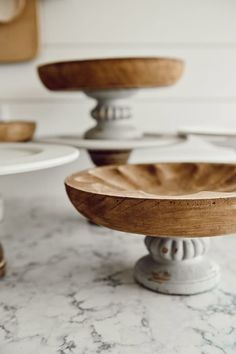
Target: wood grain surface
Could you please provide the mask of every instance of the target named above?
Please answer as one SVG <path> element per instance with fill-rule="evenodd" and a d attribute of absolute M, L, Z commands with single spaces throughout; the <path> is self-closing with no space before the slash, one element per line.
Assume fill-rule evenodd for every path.
<path fill-rule="evenodd" d="M 21 14 L 15 19 L 7 23 L 0 23 L 0 62 L 15 62 L 26 61 L 34 58 L 38 51 L 39 42 L 38 25 L 38 0 L 26 0 L 25 6 Z"/>
<path fill-rule="evenodd" d="M 79 212 L 96 223 L 116 230 L 153 236 L 200 237 L 222 235 L 236 232 L 236 165 L 232 164 L 184 163 L 163 163 L 161 164 L 147 164 L 112 166 L 101 167 L 78 173 L 67 178 L 65 182 L 67 193 L 72 203 Z"/>
<path fill-rule="evenodd" d="M 25 121 L 13 121 L 1 122 L 0 120 L 0 141 L 3 142 L 24 142 L 32 140 L 33 137 L 35 132 L 36 127 L 36 123 L 35 122 Z"/>
<path fill-rule="evenodd" d="M 105 89 L 138 88 L 167 86 L 174 84 L 182 75 L 184 64 L 182 60 L 178 59 L 162 58 L 154 57 L 152 58 L 118 58 L 106 59 L 84 60 L 54 63 L 43 65 L 38 68 L 38 72 L 41 80 L 48 89 L 57 91 L 89 90 Z"/>

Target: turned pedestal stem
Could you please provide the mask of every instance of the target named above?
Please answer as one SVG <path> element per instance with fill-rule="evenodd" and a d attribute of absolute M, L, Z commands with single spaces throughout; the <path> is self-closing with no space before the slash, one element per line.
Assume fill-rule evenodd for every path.
<path fill-rule="evenodd" d="M 213 288 L 219 282 L 219 266 L 207 258 L 207 253 L 209 246 L 210 238 L 171 238 L 151 237 L 149 236 L 145 238 L 145 244 L 150 254 L 142 258 L 136 263 L 135 270 L 135 278 L 141 285 L 154 291 L 169 294 L 189 295 L 204 292 Z"/>
<path fill-rule="evenodd" d="M 130 106 L 125 101 L 135 94 L 137 90 L 130 90 L 111 90 L 85 91 L 86 95 L 90 97 L 95 99 L 97 103 L 91 113 L 92 118 L 96 121 L 96 126 L 90 129 L 85 133 L 84 137 L 88 139 L 113 139 L 117 140 L 132 139 L 140 138 L 142 134 L 135 126 L 132 122 L 132 115 Z"/>
<path fill-rule="evenodd" d="M 92 118 L 96 121 L 96 125 L 83 134 L 86 139 L 115 140 L 136 139 L 141 138 L 142 134 L 132 123 L 132 115 L 130 106 L 126 104 L 126 100 L 135 94 L 136 90 L 127 89 L 129 90 L 111 90 L 85 91 L 86 95 L 97 100 L 97 105 L 92 109 L 91 114 Z M 115 164 L 122 164 L 127 162 L 130 156 L 131 150 L 108 150 L 90 151 L 89 149 L 89 155 L 96 166 L 101 166 Z"/>

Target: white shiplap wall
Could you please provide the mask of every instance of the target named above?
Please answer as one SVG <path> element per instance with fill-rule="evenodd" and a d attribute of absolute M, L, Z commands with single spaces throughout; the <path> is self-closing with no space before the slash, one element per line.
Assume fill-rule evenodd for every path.
<path fill-rule="evenodd" d="M 38 121 L 38 134 L 69 132 L 73 130 L 84 131 L 92 122 L 88 117 L 88 110 L 94 103 L 80 94 L 54 94 L 45 90 L 37 78 L 36 68 L 37 64 L 56 60 L 97 57 L 154 55 L 179 57 L 186 60 L 186 68 L 183 78 L 175 87 L 140 93 L 133 103 L 136 124 L 142 128 L 146 128 L 147 116 L 149 130 L 175 130 L 180 126 L 193 124 L 225 126 L 236 129 L 236 1 L 232 0 L 120 0 L 40 0 L 41 32 L 41 49 L 38 58 L 33 62 L 0 66 L 0 103 L 10 105 L 10 117 L 22 119 L 34 119 Z M 55 170 L 14 177 L 1 178 L 0 190 L 10 190 L 10 194 L 19 194 L 23 191 L 28 195 L 36 193 L 64 193 L 61 182 L 65 175 L 76 169 L 87 167 L 89 162 L 85 154 L 78 162 Z M 23 184 L 19 191 L 19 183 Z"/>

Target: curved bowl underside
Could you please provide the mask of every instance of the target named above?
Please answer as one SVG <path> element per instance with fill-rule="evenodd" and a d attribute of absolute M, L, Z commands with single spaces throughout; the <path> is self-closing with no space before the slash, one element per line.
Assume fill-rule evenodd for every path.
<path fill-rule="evenodd" d="M 51 90 L 60 91 L 91 90 L 108 89 L 120 89 L 143 88 L 148 88 L 173 85 L 182 75 L 184 64 L 182 60 L 165 58 L 114 58 L 110 59 L 81 60 L 75 61 L 53 63 L 40 66 L 38 72 L 41 80 L 46 87 Z"/>
<path fill-rule="evenodd" d="M 75 208 L 81 213 L 96 223 L 117 230 L 154 236 L 175 236 L 192 237 L 222 235 L 236 232 L 236 165 L 228 164 L 193 163 L 163 163 L 159 164 L 149 164 L 110 166 L 97 168 L 75 174 L 67 178 L 65 183 L 68 195 Z"/>

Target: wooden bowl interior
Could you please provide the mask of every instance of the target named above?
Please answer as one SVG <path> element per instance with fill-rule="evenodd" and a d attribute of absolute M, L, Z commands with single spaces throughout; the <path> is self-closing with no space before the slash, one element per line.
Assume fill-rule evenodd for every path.
<path fill-rule="evenodd" d="M 91 220 L 96 223 L 116 230 L 152 236 L 173 237 L 204 237 L 228 234 L 236 232 L 236 165 L 230 164 L 184 163 L 162 163 L 158 164 L 110 166 L 101 167 L 73 175 L 66 180 L 66 190 L 72 203 L 78 211 Z"/>
<path fill-rule="evenodd" d="M 132 197 L 141 198 L 145 197 L 154 199 L 163 198 L 172 199 L 184 198 L 199 199 L 197 198 L 219 197 L 236 194 L 236 165 L 226 164 L 190 163 L 165 163 L 163 164 L 123 165 L 124 166 L 110 166 L 98 168 L 83 172 L 68 178 L 66 182 L 70 186 L 84 191 L 112 196 Z"/>

